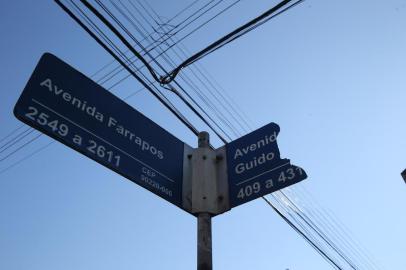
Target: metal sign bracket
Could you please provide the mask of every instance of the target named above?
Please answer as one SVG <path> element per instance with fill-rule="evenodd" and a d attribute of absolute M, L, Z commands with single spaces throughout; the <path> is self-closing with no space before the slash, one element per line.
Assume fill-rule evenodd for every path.
<path fill-rule="evenodd" d="M 225 152 L 224 148 L 214 150 L 209 147 L 209 135 L 206 131 L 199 134 L 199 147 L 195 149 L 185 149 L 184 169 L 183 200 L 183 206 L 185 210 L 195 215 L 199 213 L 208 213 L 212 215 L 217 215 L 230 210 L 228 194 L 227 171 Z"/>

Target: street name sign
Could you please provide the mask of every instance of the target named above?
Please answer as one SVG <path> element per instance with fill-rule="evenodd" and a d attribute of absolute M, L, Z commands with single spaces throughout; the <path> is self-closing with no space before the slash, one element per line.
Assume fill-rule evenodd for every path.
<path fill-rule="evenodd" d="M 230 207 L 231 208 L 268 194 L 301 181 L 307 178 L 305 171 L 299 167 L 290 164 L 290 159 L 281 159 L 276 140 L 280 130 L 279 126 L 273 122 L 225 145 L 227 160 L 227 172 L 228 178 Z"/>
<path fill-rule="evenodd" d="M 183 161 L 185 144 L 123 101 L 52 54 L 46 53 L 41 58 L 17 103 L 14 109 L 15 116 L 23 122 L 116 172 L 170 202 L 182 208 L 182 193 Z"/>

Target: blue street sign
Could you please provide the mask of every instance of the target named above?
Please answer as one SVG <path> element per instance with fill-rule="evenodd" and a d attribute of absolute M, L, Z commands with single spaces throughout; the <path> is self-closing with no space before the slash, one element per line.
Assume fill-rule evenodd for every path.
<path fill-rule="evenodd" d="M 234 207 L 257 198 L 304 180 L 307 176 L 304 170 L 299 167 L 290 164 L 290 159 L 281 159 L 276 140 L 280 130 L 279 126 L 275 123 L 271 123 L 226 145 L 227 165 L 228 182 L 229 186 L 230 207 Z"/>
<path fill-rule="evenodd" d="M 45 53 L 41 58 L 14 109 L 14 114 L 18 119 L 127 178 L 177 206 L 182 207 L 182 193 L 183 161 L 185 144 L 136 110 L 70 66 L 51 54 Z"/>

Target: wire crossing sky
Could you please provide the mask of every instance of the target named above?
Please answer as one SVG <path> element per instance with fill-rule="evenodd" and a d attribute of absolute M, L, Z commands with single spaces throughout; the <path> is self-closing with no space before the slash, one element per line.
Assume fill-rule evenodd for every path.
<path fill-rule="evenodd" d="M 405 131 L 400 124 L 405 111 L 401 104 L 405 82 L 401 74 L 406 58 L 403 48 L 406 5 L 404 1 L 344 3 L 328 3 L 309 0 L 276 17 L 249 34 L 184 69 L 169 88 L 163 88 L 151 79 L 144 65 L 114 37 L 91 14 L 80 9 L 79 1 L 64 1 L 117 55 L 153 89 L 196 130 L 208 130 L 207 122 L 228 142 L 272 121 L 282 126 L 278 140 L 281 151 L 307 170 L 309 179 L 291 188 L 275 193 L 267 199 L 280 214 L 280 216 L 261 200 L 250 202 L 214 219 L 214 268 L 302 269 L 403 269 L 404 218 L 400 214 L 405 201 L 401 172 L 405 167 L 402 157 Z M 170 205 L 100 166 L 16 121 L 12 115 L 12 109 L 41 54 L 47 51 L 54 53 L 190 145 L 197 145 L 194 135 L 135 80 L 54 3 L 6 3 L 2 11 L 2 32 L 8 37 L 2 46 L 5 69 L 1 78 L 6 91 L 1 92 L 3 127 L 0 131 L 0 195 L 2 199 L 0 230 L 0 267 L 7 269 L 44 269 L 135 268 L 154 269 L 161 267 L 180 269 L 195 267 L 195 221 Z M 205 45 L 238 27 L 278 3 L 242 1 L 180 1 L 172 5 L 159 1 L 89 1 L 115 23 L 154 69 L 167 73 Z M 224 143 L 217 137 L 213 142 L 216 148 Z M 191 105 L 186 107 L 179 97 Z"/>

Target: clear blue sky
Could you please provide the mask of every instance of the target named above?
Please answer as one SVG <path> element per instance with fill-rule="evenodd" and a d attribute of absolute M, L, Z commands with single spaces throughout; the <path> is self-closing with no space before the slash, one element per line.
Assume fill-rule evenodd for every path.
<path fill-rule="evenodd" d="M 406 166 L 406 129 L 405 125 L 406 75 L 406 0 L 370 1 L 330 1 L 308 0 L 297 7 L 201 60 L 202 64 L 249 117 L 254 129 L 271 122 L 279 123 L 281 130 L 278 139 L 281 154 L 306 170 L 309 178 L 291 189 L 292 197 L 304 208 L 327 209 L 342 222 L 383 269 L 406 269 L 404 255 L 406 248 L 405 219 L 406 187 L 399 174 Z M 0 175 L 0 269 L 14 270 L 73 269 L 194 269 L 196 262 L 196 222 L 195 218 L 102 166 L 59 143 L 54 143 L 45 150 Z M 52 1 L 2 1 L 0 5 L 1 62 L 0 121 L 0 139 L 21 124 L 12 114 L 12 110 L 39 58 L 45 52 L 51 52 L 89 76 L 112 59 L 74 22 Z M 321 257 L 260 199 L 241 206 L 213 219 L 213 255 L 215 269 L 332 269 Z M 200 32 L 184 41 L 191 52 L 197 50 L 273 5 L 277 1 L 242 1 Z M 189 145 L 196 146 L 196 138 L 172 116 L 147 91 L 142 91 L 127 102 Z M 149 2 L 163 16 L 169 18 L 192 1 L 156 1 Z M 9 159 L 0 162 L 0 171 L 52 140 L 44 136 Z M 118 96 L 123 97 L 141 88 L 137 81 L 129 79 L 111 90 Z M 314 205 L 303 193 L 305 188 L 320 205 Z M 218 140 L 214 140 L 215 146 L 222 146 Z"/>

